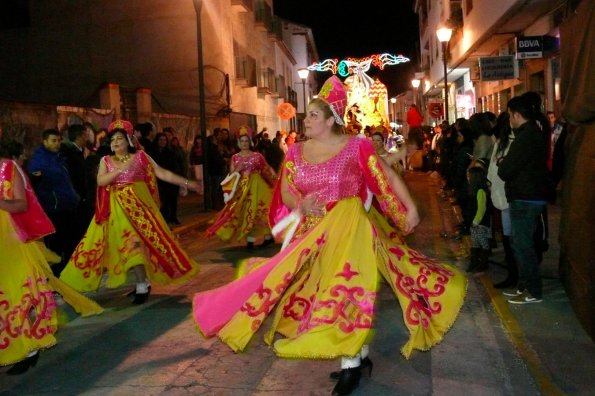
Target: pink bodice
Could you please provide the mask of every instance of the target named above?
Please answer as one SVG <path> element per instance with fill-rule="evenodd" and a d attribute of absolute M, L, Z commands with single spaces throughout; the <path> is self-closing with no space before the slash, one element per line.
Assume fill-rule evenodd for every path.
<path fill-rule="evenodd" d="M 141 156 L 146 156 L 145 152 L 139 151 L 133 155 L 132 162 L 128 168 L 116 177 L 112 184 L 129 184 L 140 181 L 145 181 L 146 173 L 146 166 L 143 162 Z M 107 168 L 108 172 L 114 171 L 116 169 L 116 165 L 113 158 L 110 156 L 105 156 L 104 158 Z"/>
<path fill-rule="evenodd" d="M 231 160 L 235 169 L 242 168 L 241 175 L 245 176 L 252 173 L 260 173 L 264 170 L 266 166 L 266 162 L 263 156 L 259 153 L 255 152 L 248 156 L 243 156 L 238 153 L 232 156 Z"/>
<path fill-rule="evenodd" d="M 295 174 L 293 179 L 294 185 L 304 197 L 316 192 L 322 202 L 333 202 L 345 198 L 359 196 L 365 182 L 358 160 L 359 146 L 359 138 L 351 138 L 338 154 L 323 163 L 315 164 L 307 162 L 303 156 L 303 143 L 297 143 L 291 146 L 288 156 L 295 163 Z"/>

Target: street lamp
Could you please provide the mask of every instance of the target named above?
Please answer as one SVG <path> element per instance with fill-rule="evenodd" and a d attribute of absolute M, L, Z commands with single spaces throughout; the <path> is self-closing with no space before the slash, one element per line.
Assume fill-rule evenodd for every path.
<path fill-rule="evenodd" d="M 392 105 L 391 108 L 392 106 L 393 119 L 393 123 L 397 124 L 396 123 L 396 98 L 394 97 L 389 99 Z"/>
<path fill-rule="evenodd" d="M 307 104 L 305 90 L 306 81 L 308 77 L 310 71 L 306 68 L 302 68 L 297 70 L 298 74 L 298 75 L 301 80 L 302 80 L 303 92 L 303 107 L 304 119 L 305 117 Z"/>
<path fill-rule="evenodd" d="M 442 27 L 436 31 L 438 40 L 442 43 L 442 49 L 444 72 L 444 108 L 445 122 L 449 123 L 448 100 L 447 72 L 447 58 L 448 44 L 450 40 L 452 33 L 452 29 L 446 27 Z"/>
<path fill-rule="evenodd" d="M 411 82 L 413 89 L 414 87 L 413 94 L 413 100 L 414 104 L 417 104 L 417 95 L 418 89 L 420 85 L 421 81 L 418 79 L 413 79 Z"/>

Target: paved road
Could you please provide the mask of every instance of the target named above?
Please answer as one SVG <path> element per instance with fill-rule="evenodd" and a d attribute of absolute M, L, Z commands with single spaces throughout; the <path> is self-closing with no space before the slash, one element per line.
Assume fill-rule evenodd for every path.
<path fill-rule="evenodd" d="M 176 229 L 183 246 L 202 264 L 200 274 L 186 285 L 171 287 L 155 287 L 148 304 L 133 307 L 125 294 L 129 289 L 102 291 L 95 296 L 107 309 L 102 316 L 79 319 L 66 306 L 60 311 L 65 324 L 58 333 L 59 345 L 42 353 L 37 367 L 17 378 L 4 375 L 5 368 L 0 368 L 0 395 L 15 395 L 328 395 L 334 386 L 327 373 L 337 368 L 337 361 L 279 360 L 262 341 L 265 325 L 243 354 L 235 354 L 216 339 L 203 339 L 190 319 L 191 297 L 195 292 L 220 286 L 233 278 L 235 261 L 249 254 L 242 246 L 223 245 L 216 240 L 205 240 L 203 231 L 213 214 L 195 213 L 200 205 L 189 197 L 182 206 L 183 226 Z M 551 246 L 542 265 L 545 285 L 544 303 L 527 306 L 509 306 L 491 285 L 491 279 L 503 277 L 502 269 L 495 264 L 488 275 L 470 280 L 465 304 L 457 321 L 440 345 L 427 352 L 416 353 L 409 361 L 398 353 L 407 338 L 400 308 L 386 284 L 380 288 L 376 335 L 371 345 L 371 357 L 374 362 L 373 377 L 364 379 L 354 395 L 586 395 L 595 393 L 595 346 L 577 322 L 557 277 L 557 234 L 558 208 L 550 206 Z M 454 258 L 457 241 L 440 238 L 440 233 L 445 230 L 451 232 L 455 220 L 450 203 L 438 197 L 438 181 L 427 174 L 413 173 L 407 175 L 407 181 L 421 205 L 422 223 L 408 239 L 409 244 L 429 255 L 439 257 L 464 269 L 465 263 Z M 492 261 L 502 262 L 502 247 L 493 251 Z M 277 245 L 257 252 L 269 256 L 275 253 Z"/>

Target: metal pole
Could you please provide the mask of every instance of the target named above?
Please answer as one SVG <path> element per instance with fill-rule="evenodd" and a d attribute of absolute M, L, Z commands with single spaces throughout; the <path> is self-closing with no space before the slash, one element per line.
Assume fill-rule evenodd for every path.
<path fill-rule="evenodd" d="M 204 70 L 202 47 L 202 29 L 201 18 L 202 0 L 193 0 L 196 15 L 197 37 L 198 78 L 199 109 L 201 141 L 203 153 L 203 198 L 204 210 L 205 212 L 210 210 L 212 206 L 211 199 L 211 190 L 209 180 L 209 171 L 206 159 L 208 147 L 207 144 L 207 128 L 205 102 Z"/>
<path fill-rule="evenodd" d="M 444 77 L 444 103 L 445 107 L 444 112 L 445 116 L 445 120 L 448 125 L 449 122 L 448 99 L 448 95 L 447 72 L 447 50 L 448 42 L 444 41 L 446 42 L 441 43 L 443 44 L 443 55 Z"/>
<path fill-rule="evenodd" d="M 307 109 L 307 104 L 305 92 L 305 86 L 306 80 L 304 79 L 302 80 L 303 94 L 303 121 L 305 121 Z M 306 131 L 305 130 L 305 126 L 306 125 L 302 124 L 302 132 Z"/>

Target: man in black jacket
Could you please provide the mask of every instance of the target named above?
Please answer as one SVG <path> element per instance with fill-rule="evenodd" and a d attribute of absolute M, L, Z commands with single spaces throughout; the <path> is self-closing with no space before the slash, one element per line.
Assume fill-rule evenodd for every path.
<path fill-rule="evenodd" d="M 520 272 L 520 281 L 517 290 L 503 293 L 511 298 L 509 302 L 515 304 L 537 303 L 542 301 L 542 286 L 539 270 L 539 261 L 535 250 L 534 233 L 538 222 L 546 204 L 548 191 L 548 179 L 546 161 L 546 146 L 540 130 L 535 121 L 534 115 L 530 104 L 525 97 L 514 97 L 508 103 L 508 111 L 515 138 L 507 154 L 499 163 L 498 175 L 505 183 L 505 193 L 510 206 L 512 233 L 512 247 Z"/>

